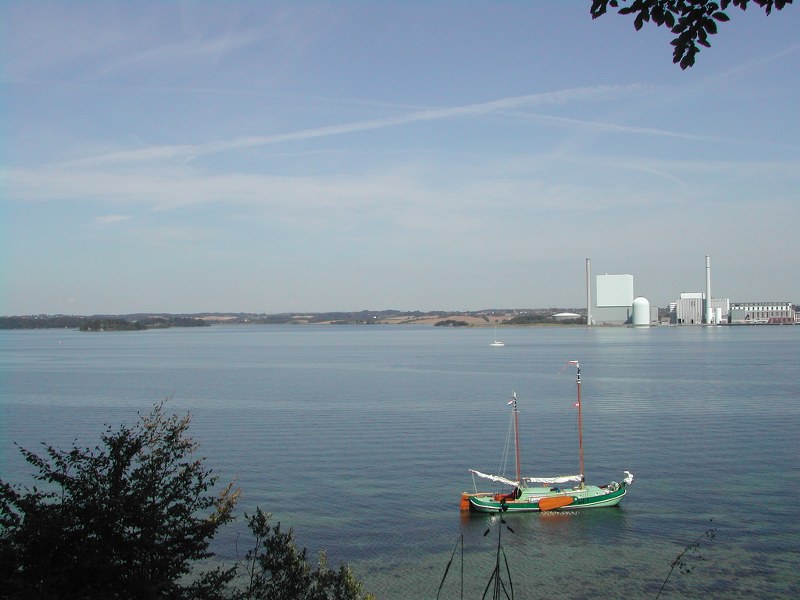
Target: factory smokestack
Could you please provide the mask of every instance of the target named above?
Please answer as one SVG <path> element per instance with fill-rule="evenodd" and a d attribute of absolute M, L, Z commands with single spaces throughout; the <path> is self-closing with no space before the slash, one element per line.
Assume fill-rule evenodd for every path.
<path fill-rule="evenodd" d="M 707 324 L 711 324 L 713 320 L 711 306 L 711 273 L 710 256 L 706 254 L 706 290 L 705 299 L 704 322 Z"/>
<path fill-rule="evenodd" d="M 592 307 L 591 284 L 591 259 L 586 257 L 586 283 L 587 305 L 587 326 L 592 325 L 592 316 L 591 311 Z"/>

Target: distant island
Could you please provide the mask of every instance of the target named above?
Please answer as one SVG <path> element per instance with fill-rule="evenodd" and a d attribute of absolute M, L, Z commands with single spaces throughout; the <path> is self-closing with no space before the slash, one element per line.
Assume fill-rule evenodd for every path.
<path fill-rule="evenodd" d="M 142 323 L 135 321 L 131 322 L 124 319 L 93 319 L 85 322 L 79 327 L 80 331 L 136 331 L 145 330 L 146 326 Z"/>
<path fill-rule="evenodd" d="M 173 327 L 205 327 L 210 325 L 207 321 L 193 317 L 162 315 L 99 316 L 45 315 L 36 315 L 32 316 L 22 316 L 0 317 L 0 329 L 42 329 L 59 328 L 76 329 L 87 332 L 118 331 L 141 331 L 151 329 L 163 329 Z"/>
<path fill-rule="evenodd" d="M 137 331 L 175 327 L 202 327 L 217 325 L 327 324 L 331 325 L 420 324 L 450 327 L 477 327 L 489 325 L 533 325 L 554 324 L 563 325 L 586 324 L 586 309 L 545 309 L 489 309 L 477 311 L 406 311 L 394 310 L 342 312 L 265 314 L 261 313 L 209 313 L 181 314 L 147 313 L 123 315 L 46 315 L 0 316 L 0 329 L 31 329 L 64 328 L 90 332 L 115 331 Z M 572 318 L 564 318 L 565 313 Z"/>

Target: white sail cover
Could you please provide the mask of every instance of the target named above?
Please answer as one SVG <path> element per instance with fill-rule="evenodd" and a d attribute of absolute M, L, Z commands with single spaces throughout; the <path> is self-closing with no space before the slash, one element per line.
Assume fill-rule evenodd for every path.
<path fill-rule="evenodd" d="M 550 477 L 523 477 L 523 481 L 531 483 L 540 483 L 548 485 L 568 483 L 571 482 L 580 482 L 583 477 L 579 474 L 577 475 L 573 475 Z"/>
<path fill-rule="evenodd" d="M 518 486 L 518 482 L 510 480 L 501 476 L 487 474 L 471 469 L 470 468 L 470 472 L 482 478 L 512 486 Z"/>
<path fill-rule="evenodd" d="M 580 482 L 583 477 L 579 474 L 573 475 L 550 477 L 523 477 L 523 482 L 532 483 L 539 483 L 549 485 L 560 484 L 574 482 Z M 476 470 L 470 469 L 470 472 L 482 478 L 512 486 L 518 486 L 519 483 L 501 476 L 482 473 Z"/>

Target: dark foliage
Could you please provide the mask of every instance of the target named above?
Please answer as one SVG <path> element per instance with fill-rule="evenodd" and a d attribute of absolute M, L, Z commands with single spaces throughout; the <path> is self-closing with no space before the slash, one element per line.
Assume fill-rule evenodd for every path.
<path fill-rule="evenodd" d="M 195 458 L 197 444 L 186 435 L 191 418 L 165 414 L 163 401 L 132 427 L 108 428 L 95 449 L 74 446 L 66 452 L 47 445 L 43 456 L 20 448 L 27 462 L 35 468 L 43 489 L 14 486 L 0 479 L 0 599 L 136 599 L 371 600 L 345 564 L 336 571 L 329 569 L 322 553 L 318 568 L 312 569 L 306 560 L 306 550 L 296 550 L 291 529 L 287 532 L 269 524 L 270 515 L 259 510 L 247 520 L 255 540 L 241 565 L 200 570 L 197 562 L 214 557 L 208 546 L 219 528 L 232 519 L 239 492 L 229 485 L 216 494 L 211 492 L 217 481 L 202 458 Z M 245 572 L 246 585 L 233 585 L 237 572 Z"/>
<path fill-rule="evenodd" d="M 35 315 L 31 316 L 0 316 L 0 329 L 33 329 L 62 328 L 79 329 L 83 331 L 120 331 L 175 327 L 204 327 L 210 325 L 205 320 L 193 317 L 179 316 L 129 315 L 125 317 L 121 316 L 100 316 Z"/>
<path fill-rule="evenodd" d="M 441 326 L 460 327 L 469 326 L 469 323 L 467 321 L 450 319 L 445 320 L 436 322 L 434 326 Z"/>
<path fill-rule="evenodd" d="M 80 316 L 54 315 L 37 315 L 35 316 L 12 316 L 0 317 L 0 329 L 35 329 L 58 328 L 68 328 L 75 329 L 80 327 L 88 318 Z"/>
<path fill-rule="evenodd" d="M 194 573 L 192 562 L 212 556 L 207 547 L 219 527 L 230 520 L 238 493 L 228 486 L 218 494 L 208 493 L 217 481 L 202 460 L 193 457 L 197 445 L 185 435 L 190 417 L 165 416 L 162 402 L 134 426 L 105 431 L 100 445 L 92 449 L 75 446 L 66 452 L 47 445 L 44 457 L 21 448 L 26 460 L 37 469 L 36 479 L 43 483 L 43 489 L 26 489 L 0 481 L 0 598 L 218 598 L 234 569 Z"/>
<path fill-rule="evenodd" d="M 520 315 L 508 320 L 507 323 L 509 325 L 520 325 L 537 324 L 544 323 L 551 320 L 545 315 L 541 314 L 526 314 L 524 315 Z"/>
<path fill-rule="evenodd" d="M 93 319 L 83 323 L 80 327 L 80 331 L 137 331 L 146 329 L 145 325 L 139 322 L 133 322 L 122 319 Z"/>
<path fill-rule="evenodd" d="M 370 600 L 374 597 L 364 592 L 362 584 L 357 581 L 348 567 L 343 564 L 336 572 L 328 568 L 324 553 L 320 555 L 318 568 L 312 569 L 307 559 L 305 548 L 298 550 L 294 543 L 292 530 L 282 531 L 279 523 L 274 527 L 269 524 L 270 515 L 258 509 L 256 514 L 248 517 L 248 525 L 254 537 L 253 547 L 246 553 L 243 566 L 247 576 L 247 586 L 240 597 L 245 599 L 294 600 Z"/>
<path fill-rule="evenodd" d="M 202 319 L 187 317 L 147 317 L 138 319 L 135 321 L 149 329 L 154 329 L 176 327 L 205 327 L 210 325 Z"/>
<path fill-rule="evenodd" d="M 719 33 L 717 24 L 729 21 L 731 17 L 725 12 L 731 5 L 745 11 L 750 1 L 762 8 L 768 16 L 773 9 L 781 10 L 788 4 L 792 4 L 792 0 L 721 0 L 717 2 L 701 0 L 615 0 L 593 0 L 590 11 L 593 18 L 597 18 L 605 14 L 610 6 L 622 15 L 634 15 L 634 28 L 639 31 L 646 22 L 652 22 L 659 26 L 666 26 L 675 36 L 671 43 L 674 47 L 673 62 L 679 64 L 683 70 L 694 65 L 696 55 L 700 50 L 699 46 L 710 47 L 709 36 Z"/>

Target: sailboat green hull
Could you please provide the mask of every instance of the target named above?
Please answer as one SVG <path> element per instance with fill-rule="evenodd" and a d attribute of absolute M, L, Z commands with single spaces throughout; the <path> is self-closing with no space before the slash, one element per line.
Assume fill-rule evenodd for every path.
<path fill-rule="evenodd" d="M 507 404 L 512 406 L 512 421 L 516 459 L 516 478 L 512 480 L 502 475 L 491 475 L 472 469 L 473 481 L 475 476 L 513 487 L 513 492 L 504 494 L 500 493 L 477 492 L 475 493 L 463 492 L 461 496 L 460 509 L 485 513 L 508 512 L 537 512 L 563 510 L 561 511 L 617 506 L 626 493 L 626 487 L 633 482 L 633 474 L 626 470 L 622 483 L 612 482 L 604 486 L 585 485 L 585 476 L 582 435 L 581 388 L 581 374 L 579 361 L 574 360 L 567 363 L 576 367 L 576 376 L 578 419 L 579 474 L 575 475 L 561 475 L 554 477 L 522 477 L 521 472 L 517 400 L 516 392 L 513 391 L 511 401 Z M 579 484 L 571 488 L 564 488 L 559 486 L 571 482 Z"/>
<path fill-rule="evenodd" d="M 544 510 L 557 510 L 566 511 L 570 510 L 616 506 L 626 494 L 626 484 L 622 484 L 616 489 L 594 486 L 586 486 L 582 489 L 561 490 L 557 492 L 544 488 L 524 488 L 518 499 L 505 499 L 502 495 L 481 493 L 477 494 L 466 494 L 464 499 L 469 501 L 469 510 L 476 512 L 491 513 L 503 511 L 508 512 L 540 512 Z M 541 508 L 549 505 L 554 508 Z M 546 501 L 540 504 L 542 500 Z"/>

